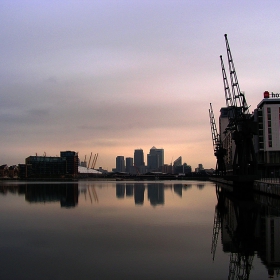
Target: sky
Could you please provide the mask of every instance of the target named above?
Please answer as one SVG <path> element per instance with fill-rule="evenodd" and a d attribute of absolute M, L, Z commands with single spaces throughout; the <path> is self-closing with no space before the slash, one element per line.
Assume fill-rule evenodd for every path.
<path fill-rule="evenodd" d="M 0 164 L 10 165 L 24 163 L 26 157 L 33 155 L 59 156 L 61 151 L 71 150 L 78 152 L 81 160 L 93 153 L 99 155 L 95 166 L 110 170 L 116 166 L 116 156 L 133 157 L 135 149 L 143 149 L 145 157 L 153 146 L 165 150 L 165 163 L 169 164 L 179 157 L 194 169 L 201 162 L 205 168 L 215 168 L 216 162 L 213 150 L 209 116 L 209 106 L 211 102 L 217 124 L 220 108 L 226 106 L 220 62 L 220 54 L 224 59 L 224 65 L 228 69 L 224 34 L 227 34 L 241 91 L 245 92 L 246 100 L 252 112 L 262 99 L 264 90 L 279 93 L 280 53 L 280 1 L 238 0 L 234 1 L 220 0 L 140 0 L 93 0 L 89 1 L 77 0 L 29 0 L 1 0 L 0 5 L 0 154 Z"/>

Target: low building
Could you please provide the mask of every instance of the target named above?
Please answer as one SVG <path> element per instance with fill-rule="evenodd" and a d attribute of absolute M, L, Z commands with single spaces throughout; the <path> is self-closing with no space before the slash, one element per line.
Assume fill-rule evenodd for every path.
<path fill-rule="evenodd" d="M 60 157 L 66 159 L 66 173 L 68 176 L 77 177 L 78 173 L 78 164 L 79 160 L 78 157 L 78 153 L 73 151 L 61 151 L 60 153 Z"/>
<path fill-rule="evenodd" d="M 19 176 L 19 170 L 18 166 L 14 165 L 12 166 L 10 166 L 9 169 L 9 177 L 12 178 L 18 178 Z"/>
<path fill-rule="evenodd" d="M 9 176 L 9 169 L 8 165 L 4 164 L 5 165 L 1 165 L 0 168 L 0 177 L 3 178 L 8 178 Z"/>
<path fill-rule="evenodd" d="M 26 178 L 30 177 L 30 176 L 32 173 L 32 165 L 30 164 L 18 164 L 19 173 L 19 177 L 22 178 Z"/>
<path fill-rule="evenodd" d="M 30 164 L 32 166 L 31 169 L 30 177 L 61 177 L 66 175 L 67 165 L 67 163 L 66 158 L 58 157 L 36 156 L 29 156 L 25 161 L 26 165 Z"/>

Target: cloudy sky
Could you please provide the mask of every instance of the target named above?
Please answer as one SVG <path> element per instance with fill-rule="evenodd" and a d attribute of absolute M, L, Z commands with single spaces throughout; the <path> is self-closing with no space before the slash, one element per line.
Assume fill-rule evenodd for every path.
<path fill-rule="evenodd" d="M 165 149 L 165 164 L 182 155 L 183 161 L 195 168 L 201 162 L 205 168 L 215 167 L 208 111 L 211 101 L 218 122 L 219 110 L 225 103 L 219 55 L 223 55 L 226 68 L 227 62 L 224 36 L 227 32 L 241 90 L 245 92 L 247 102 L 253 110 L 262 99 L 264 90 L 280 92 L 279 78 L 280 70 L 280 0 L 249 0 L 245 1 L 207 0 L 118 0 L 112 1 L 102 0 L 80 1 L 62 0 L 0 0 L 0 46 L 1 50 L 0 79 L 0 139 L 1 143 L 0 164 L 21 164 L 29 155 L 39 155 L 56 156 L 63 150 L 73 150 L 79 152 L 80 159 L 95 153 L 99 154 L 97 165 L 110 170 L 114 167 L 116 156 L 133 157 L 134 149 L 143 148 L 145 157 L 152 146 Z"/>

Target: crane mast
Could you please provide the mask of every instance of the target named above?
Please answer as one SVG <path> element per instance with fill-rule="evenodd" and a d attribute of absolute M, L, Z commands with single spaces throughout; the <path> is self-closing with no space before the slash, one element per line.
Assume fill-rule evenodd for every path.
<path fill-rule="evenodd" d="M 226 153 L 226 151 L 223 147 L 220 135 L 217 131 L 217 129 L 213 111 L 212 106 L 211 102 L 209 112 L 210 123 L 212 138 L 214 153 L 217 159 L 216 168 L 216 174 L 219 175 L 225 175 L 226 170 L 225 166 L 224 157 Z"/>

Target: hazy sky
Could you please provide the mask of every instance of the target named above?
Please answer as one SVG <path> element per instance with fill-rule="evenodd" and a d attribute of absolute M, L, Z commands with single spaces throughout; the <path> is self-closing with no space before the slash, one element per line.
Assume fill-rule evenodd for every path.
<path fill-rule="evenodd" d="M 133 157 L 134 149 L 143 148 L 145 157 L 152 146 L 165 149 L 165 164 L 182 155 L 183 161 L 195 168 L 201 162 L 205 168 L 215 167 L 208 111 L 211 101 L 217 123 L 220 109 L 225 103 L 219 55 L 223 55 L 226 68 L 227 62 L 224 36 L 227 32 L 241 90 L 245 92 L 247 102 L 253 110 L 262 99 L 264 90 L 280 92 L 279 78 L 280 68 L 280 0 L 265 1 L 187 0 L 183 1 L 162 0 L 90 1 L 50 0 L 46 1 L 0 0 L 0 38 L 1 64 L 0 113 L 1 145 L 0 164 L 13 164 L 24 163 L 26 156 L 37 155 L 57 156 L 63 150 L 73 150 L 79 152 L 80 159 L 95 153 L 100 154 L 96 165 L 110 170 L 115 166 L 115 156 Z"/>

